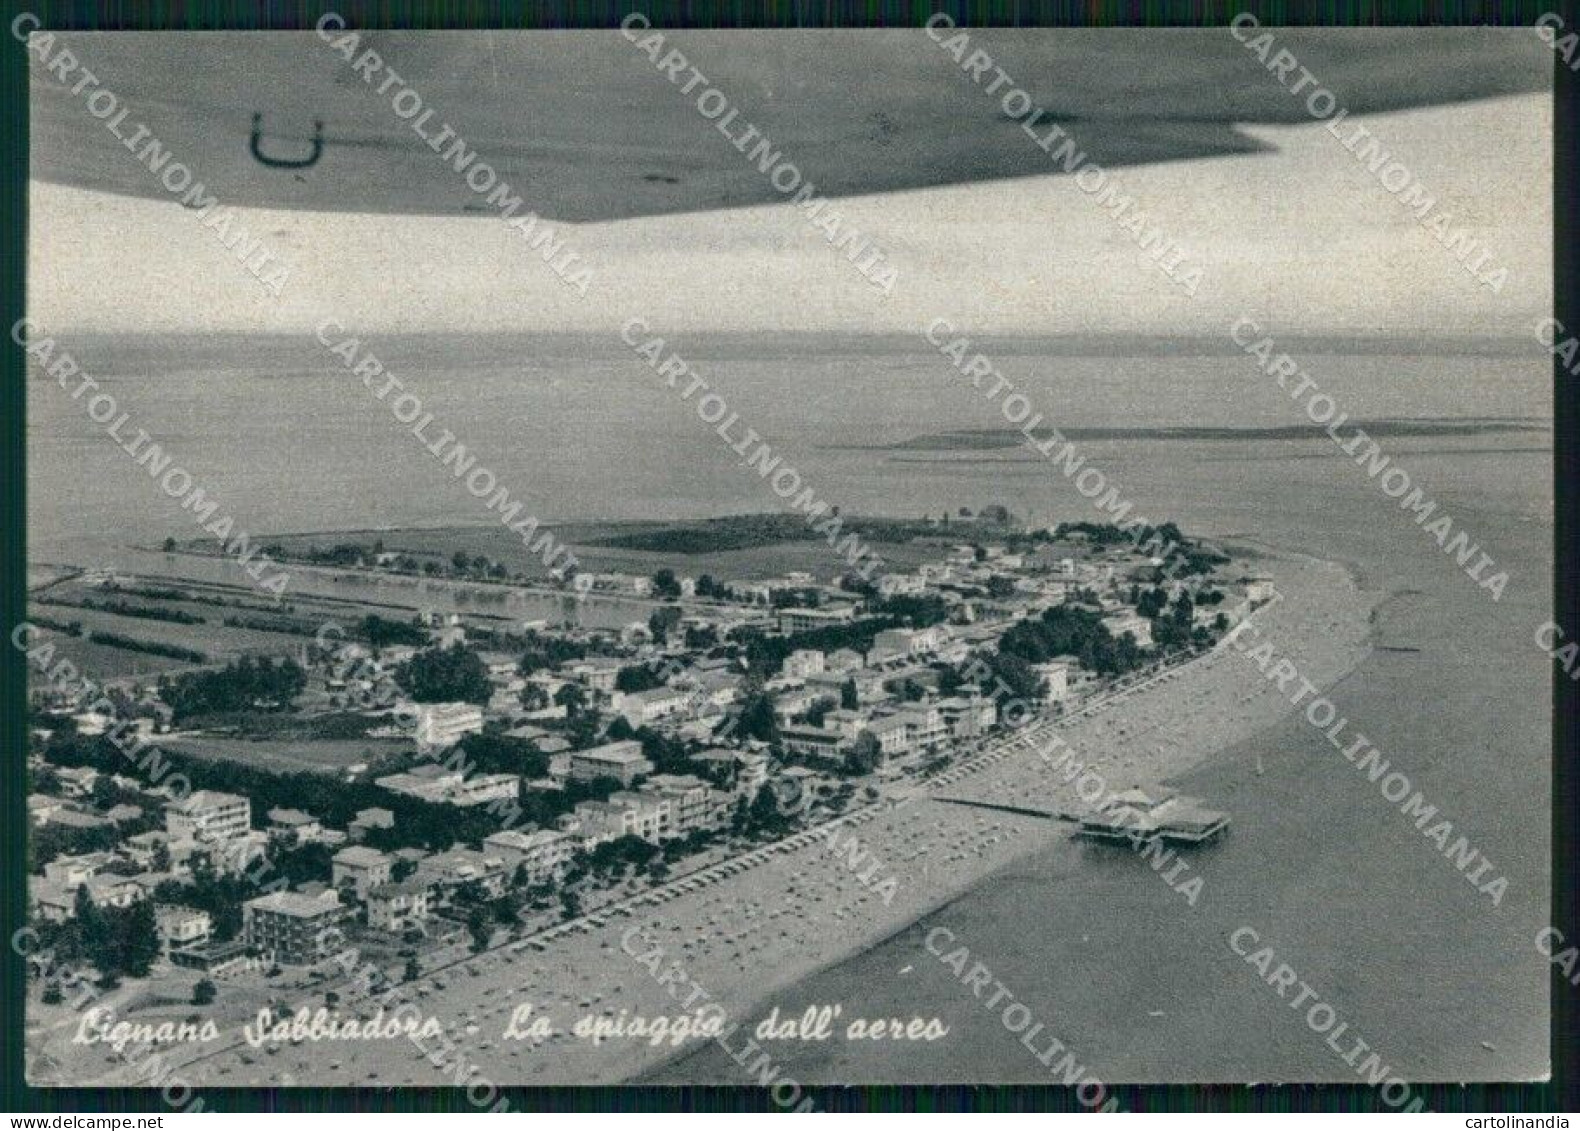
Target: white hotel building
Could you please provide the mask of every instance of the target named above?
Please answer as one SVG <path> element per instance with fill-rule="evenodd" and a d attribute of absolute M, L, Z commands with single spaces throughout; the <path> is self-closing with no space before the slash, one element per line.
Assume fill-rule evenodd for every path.
<path fill-rule="evenodd" d="M 225 841 L 245 836 L 250 829 L 250 799 L 243 796 L 200 789 L 166 806 L 166 827 L 171 840 L 204 842 Z"/>

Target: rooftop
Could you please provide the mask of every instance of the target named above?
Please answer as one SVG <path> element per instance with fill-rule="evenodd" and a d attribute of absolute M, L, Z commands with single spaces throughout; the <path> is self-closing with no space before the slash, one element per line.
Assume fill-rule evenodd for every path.
<path fill-rule="evenodd" d="M 332 889 L 317 896 L 309 896 L 298 892 L 282 891 L 273 893 L 247 901 L 243 906 L 251 909 L 300 917 L 313 917 L 340 908 L 339 897 Z"/>
<path fill-rule="evenodd" d="M 373 866 L 390 863 L 390 857 L 377 850 L 362 846 L 351 846 L 342 849 L 333 855 L 333 862 L 355 866 Z"/>

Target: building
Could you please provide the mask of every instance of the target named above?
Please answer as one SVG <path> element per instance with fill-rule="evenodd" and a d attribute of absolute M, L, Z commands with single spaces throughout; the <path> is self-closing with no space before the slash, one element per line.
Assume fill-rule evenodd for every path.
<path fill-rule="evenodd" d="M 812 675 L 823 674 L 826 666 L 826 657 L 822 651 L 813 649 L 801 649 L 793 652 L 785 658 L 782 669 L 785 676 L 795 679 L 804 679 Z"/>
<path fill-rule="evenodd" d="M 821 689 L 812 686 L 791 687 L 778 693 L 773 699 L 773 709 L 777 717 L 782 720 L 789 719 L 809 711 L 820 699 L 825 697 Z"/>
<path fill-rule="evenodd" d="M 879 575 L 876 583 L 879 595 L 886 598 L 899 595 L 921 595 L 925 590 L 924 579 L 918 575 L 886 573 Z"/>
<path fill-rule="evenodd" d="M 431 802 L 467 807 L 493 802 L 515 801 L 519 794 L 520 775 L 506 774 L 464 774 L 461 770 L 433 763 L 417 766 L 406 772 L 389 775 L 375 779 L 375 784 L 391 791 Z"/>
<path fill-rule="evenodd" d="M 896 716 L 904 721 L 906 729 L 906 741 L 909 749 L 930 751 L 936 749 L 950 738 L 951 729 L 935 703 L 910 703 L 900 710 Z"/>
<path fill-rule="evenodd" d="M 511 870 L 525 868 L 529 884 L 550 883 L 559 878 L 568 864 L 579 843 L 576 837 L 560 830 L 539 829 L 531 832 L 504 830 L 490 835 L 483 840 L 484 852 L 500 857 Z"/>
<path fill-rule="evenodd" d="M 573 780 L 590 781 L 602 778 L 617 779 L 623 786 L 629 786 L 638 778 L 652 773 L 654 764 L 644 756 L 640 741 L 625 740 L 570 753 L 568 775 Z"/>
<path fill-rule="evenodd" d="M 1068 697 L 1070 666 L 1068 662 L 1057 660 L 1031 665 L 1031 670 L 1045 683 L 1044 700 L 1049 703 L 1063 702 Z"/>
<path fill-rule="evenodd" d="M 246 872 L 267 855 L 269 844 L 269 835 L 261 830 L 249 830 L 241 835 L 229 839 L 203 843 L 192 841 L 171 841 L 168 848 L 173 864 L 184 864 L 190 869 L 194 857 L 202 856 L 219 872 L 235 875 Z"/>
<path fill-rule="evenodd" d="M 842 648 L 828 654 L 825 663 L 825 672 L 849 672 L 857 670 L 864 666 L 864 659 L 862 655 L 854 650 Z"/>
<path fill-rule="evenodd" d="M 30 876 L 28 888 L 33 914 L 42 921 L 52 923 L 64 923 L 75 916 L 75 894 L 50 881 Z"/>
<path fill-rule="evenodd" d="M 249 799 L 242 796 L 206 790 L 197 790 L 180 800 L 171 802 L 166 806 L 166 828 L 173 840 L 191 840 L 201 842 L 223 841 L 244 835 L 250 828 L 251 809 Z"/>
<path fill-rule="evenodd" d="M 1135 612 L 1129 611 L 1113 614 L 1103 617 L 1101 623 L 1116 640 L 1128 632 L 1133 636 L 1137 645 L 1142 648 L 1150 648 L 1153 643 L 1151 621 Z"/>
<path fill-rule="evenodd" d="M 672 836 L 684 836 L 694 831 L 717 828 L 727 818 L 733 799 L 732 795 L 712 788 L 702 779 L 689 775 L 658 774 L 648 779 L 640 792 L 654 795 L 670 805 L 670 817 L 667 833 Z"/>
<path fill-rule="evenodd" d="M 929 654 L 937 651 L 942 642 L 943 634 L 937 626 L 919 629 L 906 629 L 902 628 L 885 630 L 876 634 L 869 655 L 870 662 L 877 663 L 896 658 L 902 659 Z"/>
<path fill-rule="evenodd" d="M 392 933 L 400 933 L 410 928 L 421 928 L 427 921 L 430 909 L 430 893 L 427 887 L 419 883 L 405 882 L 382 884 L 368 891 L 366 897 L 368 924 L 371 928 Z"/>
<path fill-rule="evenodd" d="M 71 891 L 87 882 L 111 863 L 113 858 L 109 852 L 94 852 L 75 855 L 61 856 L 43 865 L 43 872 L 46 879 Z"/>
<path fill-rule="evenodd" d="M 414 704 L 415 722 L 414 736 L 419 748 L 427 750 L 447 748 L 469 734 L 483 731 L 483 712 L 481 706 L 463 702 Z"/>
<path fill-rule="evenodd" d="M 634 836 L 657 843 L 667 835 L 670 825 L 672 807 L 668 801 L 654 794 L 621 791 L 613 794 L 605 802 L 589 801 L 577 805 L 572 815 L 585 846 L 590 847 L 625 836 Z"/>
<path fill-rule="evenodd" d="M 168 957 L 172 950 L 200 946 L 207 943 L 212 933 L 212 920 L 209 912 L 181 905 L 167 904 L 157 904 L 154 908 L 155 920 L 163 954 Z"/>
<path fill-rule="evenodd" d="M 260 960 L 249 955 L 247 943 L 242 937 L 223 943 L 208 942 L 184 948 L 172 949 L 168 956 L 172 964 L 180 967 L 202 971 L 213 977 L 226 977 L 258 969 Z"/>
<path fill-rule="evenodd" d="M 1076 835 L 1097 840 L 1127 843 L 1132 846 L 1155 841 L 1196 845 L 1212 840 L 1222 833 L 1229 825 L 1229 813 L 1206 809 L 1200 799 L 1180 795 L 1167 788 L 1138 786 L 1114 795 L 1101 806 L 1094 806 L 1080 818 Z"/>
<path fill-rule="evenodd" d="M 861 711 L 846 709 L 837 709 L 829 711 L 824 717 L 823 728 L 837 732 L 845 741 L 853 742 L 865 724 L 866 717 Z"/>
<path fill-rule="evenodd" d="M 62 793 L 69 797 L 87 797 L 91 792 L 99 777 L 99 772 L 89 767 L 80 767 L 64 766 L 55 768 L 55 775 L 60 785 Z"/>
<path fill-rule="evenodd" d="M 802 726 L 785 726 L 780 729 L 781 744 L 787 753 L 833 761 L 842 760 L 842 749 L 846 742 L 841 732 L 820 727 Z"/>
<path fill-rule="evenodd" d="M 936 705 L 941 716 L 951 735 L 956 738 L 966 739 L 979 737 L 991 729 L 997 719 L 997 705 L 992 699 L 980 697 L 953 697 L 938 701 Z"/>
<path fill-rule="evenodd" d="M 1276 588 L 1272 579 L 1264 577 L 1246 577 L 1244 581 L 1246 601 L 1253 603 L 1258 603 L 1270 600 L 1276 595 Z"/>
<path fill-rule="evenodd" d="M 820 609 L 790 608 L 781 610 L 779 614 L 780 631 L 786 635 L 849 624 L 856 619 L 856 608 L 852 605 L 838 605 Z"/>
<path fill-rule="evenodd" d="M 132 878 L 111 874 L 95 875 L 71 888 L 49 878 L 29 877 L 28 889 L 34 912 L 40 918 L 49 922 L 64 922 L 74 917 L 79 893 L 83 893 L 94 906 L 101 908 L 126 908 L 144 898 L 144 888 Z"/>
<path fill-rule="evenodd" d="M 243 903 L 243 929 L 247 945 L 267 958 L 280 964 L 305 965 L 321 961 L 335 952 L 337 940 L 331 929 L 337 926 L 345 912 L 335 891 L 330 889 L 316 896 L 310 896 L 297 892 L 279 891 Z"/>
<path fill-rule="evenodd" d="M 729 706 L 739 699 L 743 678 L 738 672 L 724 669 L 698 671 L 688 679 L 691 689 L 690 700 L 698 712 L 705 712 L 711 709 L 720 710 Z"/>
<path fill-rule="evenodd" d="M 708 781 L 725 788 L 733 788 L 740 771 L 740 752 L 732 748 L 715 747 L 692 754 L 689 760 Z"/>
<path fill-rule="evenodd" d="M 616 694 L 613 703 L 614 710 L 622 715 L 632 727 L 644 726 L 681 712 L 687 704 L 688 696 L 684 691 L 673 687 L 659 687 L 642 691 Z"/>
<path fill-rule="evenodd" d="M 572 663 L 563 670 L 567 676 L 594 691 L 607 694 L 614 691 L 619 672 L 623 665 L 618 659 L 591 659 Z"/>
<path fill-rule="evenodd" d="M 732 580 L 724 582 L 724 588 L 734 600 L 743 603 L 766 606 L 771 604 L 774 591 L 774 587 L 766 582 L 746 580 Z"/>
<path fill-rule="evenodd" d="M 337 891 L 348 885 L 352 887 L 359 898 L 365 897 L 371 889 L 390 883 L 392 877 L 393 859 L 384 853 L 364 846 L 351 846 L 342 849 L 333 856 L 331 883 Z"/>
<path fill-rule="evenodd" d="M 591 588 L 596 590 L 631 594 L 637 596 L 649 596 L 652 592 L 652 581 L 650 577 L 616 572 L 607 573 L 589 573 L 585 575 Z"/>
<path fill-rule="evenodd" d="M 64 808 L 66 803 L 62 799 L 42 794 L 30 794 L 27 799 L 27 808 L 30 818 L 30 823 L 36 826 L 41 827 L 47 824 L 51 816 Z"/>
<path fill-rule="evenodd" d="M 761 750 L 745 750 L 738 753 L 739 768 L 735 786 L 736 792 L 753 796 L 768 782 L 770 774 L 770 759 L 767 753 Z"/>
<path fill-rule="evenodd" d="M 872 720 L 867 727 L 867 732 L 872 734 L 877 741 L 880 755 L 884 760 L 906 753 L 909 748 L 909 729 L 905 719 L 897 715 L 892 715 Z"/>
<path fill-rule="evenodd" d="M 124 839 L 121 844 L 121 853 L 134 863 L 143 868 L 152 868 L 157 861 L 162 848 L 169 859 L 169 835 L 161 830 L 151 830 Z"/>
<path fill-rule="evenodd" d="M 453 847 L 447 851 L 426 856 L 419 862 L 414 881 L 431 888 L 438 898 L 447 900 L 457 888 L 475 884 L 486 898 L 496 898 L 504 894 L 510 878 L 504 861 L 497 853 L 476 851 L 462 847 Z"/>
<path fill-rule="evenodd" d="M 268 825 L 266 830 L 271 838 L 289 845 L 297 845 L 314 841 L 322 837 L 323 829 L 319 820 L 300 810 L 287 808 L 273 808 L 267 812 Z"/>
<path fill-rule="evenodd" d="M 370 831 L 376 829 L 393 829 L 395 824 L 393 811 L 386 809 L 373 807 L 358 811 L 347 830 L 351 839 L 360 840 Z"/>

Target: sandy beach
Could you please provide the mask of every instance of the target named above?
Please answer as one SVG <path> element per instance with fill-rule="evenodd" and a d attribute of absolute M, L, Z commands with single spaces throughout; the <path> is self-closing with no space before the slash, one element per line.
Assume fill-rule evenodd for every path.
<path fill-rule="evenodd" d="M 664 969 L 678 963 L 693 984 L 724 1009 L 730 1021 L 753 1027 L 772 1007 L 775 992 L 874 945 L 1016 861 L 1070 837 L 1069 823 L 937 800 L 943 796 L 1058 810 L 1080 805 L 1073 790 L 1022 734 L 922 787 L 898 787 L 877 806 L 847 817 L 831 837 L 804 833 L 679 880 L 619 911 L 604 910 L 561 929 L 551 941 L 517 941 L 400 987 L 400 996 L 443 1025 L 445 1038 L 431 1040 L 307 1041 L 250 1047 L 241 1037 L 242 1016 L 222 1021 L 220 1041 L 161 1050 L 192 1085 L 437 1084 L 485 1080 L 501 1084 L 607 1084 L 631 1078 L 696 1049 L 698 1038 L 678 1046 L 629 1037 L 594 1042 L 571 1031 L 583 1016 L 676 1017 L 690 1013 L 632 954 L 661 948 Z M 1112 788 L 1171 780 L 1277 721 L 1292 708 L 1240 654 L 1221 648 L 1056 725 L 1073 758 L 1091 767 Z M 1303 674 L 1324 688 L 1352 669 L 1368 651 L 1370 602 L 1343 566 L 1302 556 L 1275 554 L 1257 563 L 1285 597 L 1256 615 L 1261 632 L 1298 660 Z M 108 1083 L 134 1078 L 137 1070 L 76 1048 L 74 1079 Z M 527 1003 L 550 1020 L 555 1034 L 542 1042 L 504 1038 L 513 1013 Z M 341 996 L 341 1015 L 372 1014 L 372 1002 L 354 1003 Z M 322 1006 L 321 992 L 288 1005 Z M 851 867 L 852 843 L 859 844 L 860 864 Z"/>

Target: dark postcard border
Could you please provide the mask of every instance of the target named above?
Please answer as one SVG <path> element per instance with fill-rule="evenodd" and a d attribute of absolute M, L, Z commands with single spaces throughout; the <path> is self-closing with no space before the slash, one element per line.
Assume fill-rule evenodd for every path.
<path fill-rule="evenodd" d="M 23 10 L 38 14 L 44 28 L 90 30 L 308 29 L 325 10 L 339 11 L 352 26 L 403 28 L 602 28 L 640 7 L 659 27 L 917 27 L 936 9 L 974 26 L 1222 26 L 1239 11 L 1250 10 L 1268 25 L 1531 25 L 1543 12 L 1558 11 L 1575 28 L 1576 1 L 1496 3 L 1438 0 L 1405 3 L 1163 3 L 1158 0 L 912 3 L 893 0 L 798 2 L 509 3 L 493 2 L 289 4 L 277 3 L 19 3 L 0 4 L 7 25 Z M 0 58 L 0 252 L 7 328 L 25 309 L 28 146 L 27 64 L 22 45 L 6 34 Z M 1577 1072 L 1577 995 L 1554 968 L 1551 985 L 1553 1079 L 1542 1084 L 1416 1085 L 1428 1108 L 1441 1111 L 1530 1112 L 1580 1110 L 1580 1076 Z M 1112 1089 L 1122 1106 L 1137 1111 L 1388 1111 L 1374 1088 L 1325 1084 L 1246 1087 L 1242 1085 L 1122 1086 Z M 25 616 L 25 399 L 23 353 L 8 340 L 0 365 L 0 545 L 5 579 L 0 599 L 8 629 Z M 23 1079 L 25 981 L 21 961 L 10 946 L 4 947 L 4 1013 L 0 1017 L 0 1103 L 5 1111 L 166 1111 L 153 1089 L 33 1089 Z M 1080 1111 L 1073 1089 L 1044 1086 L 917 1085 L 807 1088 L 818 1108 L 831 1111 Z M 1578 938 L 1576 817 L 1580 810 L 1580 685 L 1554 668 L 1553 918 L 1566 938 Z M 1555 314 L 1567 327 L 1580 327 L 1580 230 L 1575 223 L 1580 181 L 1580 76 L 1555 59 L 1554 226 Z M 767 1089 L 723 1086 L 659 1087 L 501 1088 L 513 1111 L 776 1110 Z M 473 1111 L 461 1088 L 312 1088 L 201 1090 L 208 1111 Z M 1575 561 L 1562 547 L 1580 545 L 1575 486 L 1580 479 L 1580 396 L 1554 359 L 1555 619 L 1573 633 L 1580 620 Z M 7 751 L 0 781 L 0 867 L 9 878 L 26 871 L 24 661 L 15 648 L 0 648 L 0 749 Z M 6 939 L 26 921 L 25 884 L 0 883 L 0 918 Z"/>

